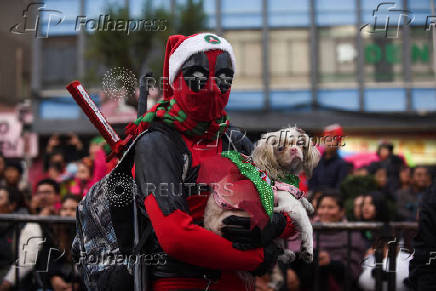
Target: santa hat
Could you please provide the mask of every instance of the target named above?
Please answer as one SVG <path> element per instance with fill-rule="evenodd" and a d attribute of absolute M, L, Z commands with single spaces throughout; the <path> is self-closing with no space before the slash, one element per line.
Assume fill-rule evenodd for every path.
<path fill-rule="evenodd" d="M 229 53 L 232 62 L 233 70 L 236 68 L 235 57 L 232 47 L 227 40 L 214 34 L 208 32 L 191 35 L 192 36 L 174 35 L 169 37 L 166 48 L 163 73 L 164 77 L 168 81 L 164 83 L 164 98 L 172 95 L 172 89 L 171 87 L 179 70 L 187 59 L 194 54 L 211 50 L 219 49 Z"/>
<path fill-rule="evenodd" d="M 343 137 L 344 137 L 344 134 L 343 129 L 341 125 L 336 123 L 337 124 L 332 124 L 324 128 L 324 137 L 332 137 L 337 141 L 337 145 L 340 145 Z"/>
<path fill-rule="evenodd" d="M 327 136 L 343 136 L 343 129 L 340 125 L 336 123 L 337 124 L 332 124 L 324 128 L 324 135 Z"/>

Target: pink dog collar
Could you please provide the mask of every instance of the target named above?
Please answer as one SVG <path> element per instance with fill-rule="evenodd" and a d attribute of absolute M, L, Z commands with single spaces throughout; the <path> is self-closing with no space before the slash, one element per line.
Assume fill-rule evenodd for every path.
<path fill-rule="evenodd" d="M 274 186 L 272 186 L 273 190 L 278 191 L 284 191 L 288 192 L 293 195 L 296 199 L 300 199 L 304 196 L 304 192 L 300 190 L 296 187 L 292 185 L 278 181 L 275 181 Z"/>
<path fill-rule="evenodd" d="M 220 196 L 217 192 L 213 192 L 213 197 L 218 206 L 222 207 L 221 208 L 229 210 L 236 209 L 236 208 L 231 205 Z"/>

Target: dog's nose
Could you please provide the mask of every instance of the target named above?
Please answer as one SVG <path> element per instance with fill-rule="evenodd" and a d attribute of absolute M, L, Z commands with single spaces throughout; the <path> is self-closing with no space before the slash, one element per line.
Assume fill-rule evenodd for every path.
<path fill-rule="evenodd" d="M 296 154 L 297 153 L 297 149 L 293 147 L 290 149 L 290 153 L 292 154 Z"/>

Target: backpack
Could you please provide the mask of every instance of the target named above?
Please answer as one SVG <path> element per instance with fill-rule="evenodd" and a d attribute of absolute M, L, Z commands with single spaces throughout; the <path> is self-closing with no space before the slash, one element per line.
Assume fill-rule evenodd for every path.
<path fill-rule="evenodd" d="M 142 290 L 147 290 L 142 285 L 146 280 L 142 275 L 147 273 L 141 270 L 142 265 L 135 260 L 152 232 L 151 224 L 147 217 L 143 203 L 137 196 L 137 187 L 131 172 L 134 162 L 134 152 L 136 141 L 149 130 L 142 133 L 130 144 L 115 168 L 102 179 L 93 185 L 77 207 L 76 234 L 72 246 L 73 261 L 77 264 L 78 270 L 88 290 Z"/>

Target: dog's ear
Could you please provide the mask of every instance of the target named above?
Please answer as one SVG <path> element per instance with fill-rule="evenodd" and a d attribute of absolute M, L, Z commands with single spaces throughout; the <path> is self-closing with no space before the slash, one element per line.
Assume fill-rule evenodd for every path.
<path fill-rule="evenodd" d="M 274 176 L 277 170 L 276 163 L 277 163 L 274 154 L 273 146 L 274 142 L 277 142 L 275 137 L 270 135 L 266 135 L 260 140 L 256 144 L 254 149 L 252 153 L 252 157 L 254 162 L 259 169 L 266 170 L 270 174 Z"/>
<path fill-rule="evenodd" d="M 318 150 L 312 143 L 312 141 L 309 141 L 308 145 L 308 149 L 304 159 L 303 168 L 305 172 L 308 179 L 312 176 L 313 169 L 317 166 L 321 156 L 319 151 Z"/>

